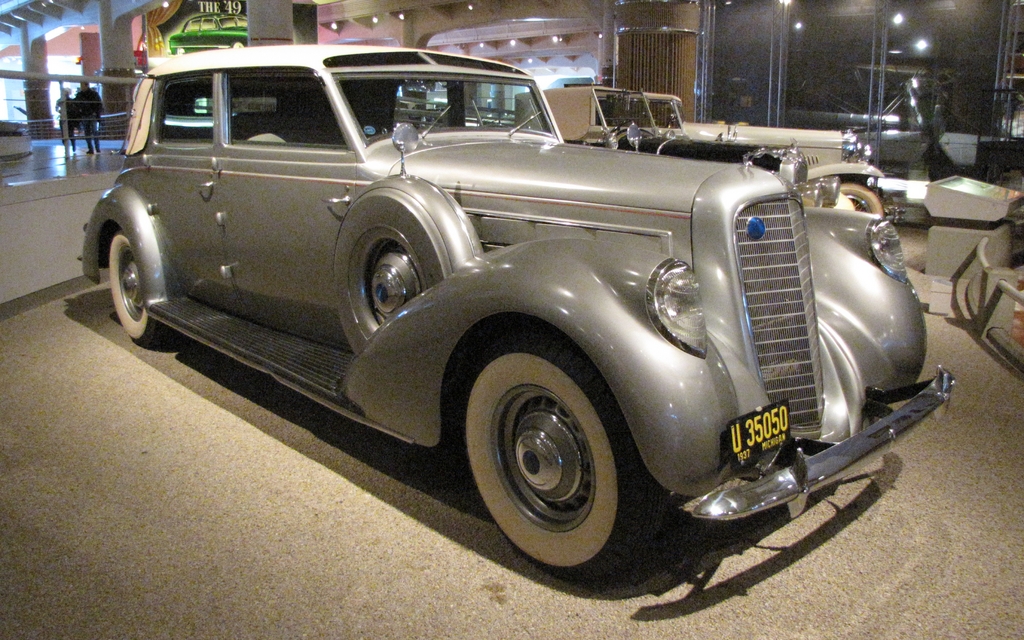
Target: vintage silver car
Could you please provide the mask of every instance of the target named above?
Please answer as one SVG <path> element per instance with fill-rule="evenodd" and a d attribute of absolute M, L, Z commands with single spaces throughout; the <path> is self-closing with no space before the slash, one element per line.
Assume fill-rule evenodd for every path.
<path fill-rule="evenodd" d="M 684 119 L 681 100 L 676 96 L 595 86 L 579 86 L 546 90 L 546 96 L 565 139 L 586 144 L 611 146 L 615 148 L 633 148 L 624 134 L 630 122 L 639 126 L 644 137 L 637 145 L 640 151 L 687 158 L 739 162 L 746 156 L 795 146 L 807 161 L 806 180 L 810 189 L 824 187 L 827 180 L 838 180 L 838 190 L 855 209 L 880 214 L 885 213 L 877 181 L 885 174 L 866 160 L 870 150 L 851 132 L 689 122 Z M 765 169 L 777 169 L 779 161 L 763 154 L 756 162 Z"/>
<path fill-rule="evenodd" d="M 927 338 L 919 301 L 907 279 L 896 229 L 883 218 L 853 211 L 804 210 L 787 183 L 763 169 L 565 145 L 532 77 L 506 64 L 417 50 L 333 46 L 295 46 L 202 52 L 167 61 L 143 79 L 137 91 L 124 171 L 96 206 L 84 234 L 84 274 L 97 281 L 108 266 L 116 316 L 134 341 L 148 346 L 170 327 L 266 372 L 347 417 L 423 446 L 460 442 L 484 502 L 504 534 L 529 557 L 571 577 L 619 575 L 647 548 L 667 504 L 685 502 L 698 518 L 734 519 L 787 503 L 796 515 L 812 490 L 838 480 L 945 401 L 953 381 L 947 372 L 919 383 Z M 882 403 L 909 400 L 893 413 Z"/>

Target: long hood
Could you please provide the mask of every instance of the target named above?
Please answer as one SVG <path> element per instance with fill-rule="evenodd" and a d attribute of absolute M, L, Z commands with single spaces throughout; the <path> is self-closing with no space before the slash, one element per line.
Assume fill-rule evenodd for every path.
<path fill-rule="evenodd" d="M 477 192 L 615 206 L 685 213 L 691 212 L 699 187 L 711 176 L 723 171 L 735 170 L 735 166 L 564 144 L 545 144 L 534 142 L 510 142 L 505 140 L 450 143 L 426 144 L 406 158 L 407 172 L 454 191 Z M 760 191 L 779 192 L 783 186 L 772 176 L 766 173 L 755 178 Z M 371 163 L 397 161 L 393 149 L 377 146 L 371 153 Z"/>
<path fill-rule="evenodd" d="M 736 143 L 771 146 L 788 146 L 795 141 L 803 150 L 826 149 L 838 150 L 842 148 L 843 140 L 843 132 L 833 131 L 802 129 L 739 125 L 685 123 L 684 132 L 694 140 L 715 141 L 719 135 Z"/>

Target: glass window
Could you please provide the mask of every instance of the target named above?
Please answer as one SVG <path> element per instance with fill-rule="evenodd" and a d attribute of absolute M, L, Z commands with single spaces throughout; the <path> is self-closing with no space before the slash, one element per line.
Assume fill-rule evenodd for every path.
<path fill-rule="evenodd" d="M 633 123 L 643 127 L 650 127 L 654 124 L 648 111 L 645 101 L 640 94 L 616 93 L 600 94 L 598 100 L 602 110 L 607 127 L 626 127 Z"/>
<path fill-rule="evenodd" d="M 428 78 L 376 78 L 340 79 L 339 83 L 367 139 L 371 140 L 391 134 L 396 123 L 405 122 L 413 124 L 421 131 L 460 130 L 509 130 L 520 126 L 522 130 L 551 134 L 552 128 L 530 84 L 499 80 L 486 81 Z"/>
<path fill-rule="evenodd" d="M 318 77 L 309 73 L 254 71 L 231 72 L 229 81 L 231 110 L 230 137 L 232 144 L 243 143 L 282 146 L 325 147 L 345 147 L 345 141 L 329 99 Z"/>
<path fill-rule="evenodd" d="M 164 86 L 160 138 L 165 141 L 181 141 L 213 143 L 212 76 L 204 75 L 190 78 L 169 80 Z"/>
<path fill-rule="evenodd" d="M 651 112 L 656 126 L 663 128 L 681 128 L 681 124 L 678 117 L 677 111 L 677 107 L 672 101 L 657 99 L 653 99 L 649 101 Z"/>

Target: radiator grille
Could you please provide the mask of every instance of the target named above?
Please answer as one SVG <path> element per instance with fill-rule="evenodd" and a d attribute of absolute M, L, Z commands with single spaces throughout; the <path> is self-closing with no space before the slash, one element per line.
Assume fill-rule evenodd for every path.
<path fill-rule="evenodd" d="M 806 434 L 819 430 L 823 404 L 816 317 L 805 226 L 802 210 L 794 200 L 756 204 L 740 212 L 736 220 L 736 242 L 751 331 L 760 370 L 767 394 L 772 402 L 788 400 L 792 427 L 799 433 Z M 764 222 L 764 236 L 754 240 L 748 231 L 750 220 L 755 217 Z"/>

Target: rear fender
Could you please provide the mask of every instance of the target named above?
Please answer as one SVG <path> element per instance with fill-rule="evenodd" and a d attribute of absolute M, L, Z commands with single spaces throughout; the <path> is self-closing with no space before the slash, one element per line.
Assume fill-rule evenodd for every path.
<path fill-rule="evenodd" d="M 83 250 L 83 274 L 94 282 L 100 282 L 100 267 L 106 267 L 110 241 L 119 230 L 125 234 L 131 243 L 140 272 L 142 288 L 146 296 L 146 304 L 165 300 L 176 292 L 174 281 L 169 272 L 158 227 L 158 210 L 149 204 L 132 188 L 119 183 L 103 195 L 95 207 L 86 226 Z"/>

